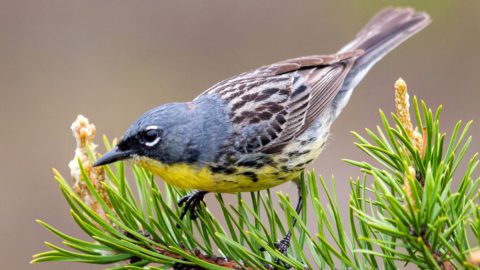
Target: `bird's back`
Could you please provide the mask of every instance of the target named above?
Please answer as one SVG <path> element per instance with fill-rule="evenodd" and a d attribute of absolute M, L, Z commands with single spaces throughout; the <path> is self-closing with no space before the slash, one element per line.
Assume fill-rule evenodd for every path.
<path fill-rule="evenodd" d="M 228 112 L 229 135 L 220 148 L 215 157 L 207 166 L 214 182 L 218 182 L 217 191 L 224 192 L 250 191 L 268 188 L 292 179 L 310 162 L 318 156 L 325 145 L 331 124 L 346 104 L 354 88 L 371 67 L 375 63 L 391 50 L 423 28 L 430 22 L 429 16 L 409 8 L 388 8 L 377 14 L 357 36 L 337 54 L 329 55 L 317 55 L 286 60 L 235 76 L 216 84 L 199 96 L 196 101 L 209 97 L 221 100 Z"/>

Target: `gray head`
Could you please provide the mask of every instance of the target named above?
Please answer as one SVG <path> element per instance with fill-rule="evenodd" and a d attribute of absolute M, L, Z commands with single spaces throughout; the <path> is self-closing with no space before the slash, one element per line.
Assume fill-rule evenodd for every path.
<path fill-rule="evenodd" d="M 190 120 L 188 116 L 190 113 L 187 103 L 172 103 L 160 106 L 145 113 L 134 122 L 127 130 L 124 134 L 116 147 L 101 157 L 95 164 L 95 166 L 111 163 L 119 160 L 128 159 L 136 156 L 152 158 L 163 163 L 171 163 L 188 157 L 179 155 L 178 149 L 185 149 L 189 142 L 188 132 L 181 134 L 189 124 Z M 197 154 L 193 151 L 190 153 L 185 153 L 190 159 L 194 159 Z"/>
<path fill-rule="evenodd" d="M 146 112 L 131 125 L 124 134 L 116 147 L 97 160 L 93 166 L 97 166 L 135 157 L 146 157 L 168 164 L 183 162 L 188 163 L 205 162 L 212 159 L 220 146 L 219 143 L 226 138 L 228 129 L 222 105 L 212 100 L 204 100 L 192 103 L 172 103 L 163 105 Z"/>

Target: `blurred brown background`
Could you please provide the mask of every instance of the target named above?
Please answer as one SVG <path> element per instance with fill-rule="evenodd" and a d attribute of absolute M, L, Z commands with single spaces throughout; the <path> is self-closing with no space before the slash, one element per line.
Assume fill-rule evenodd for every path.
<path fill-rule="evenodd" d="M 166 102 L 190 100 L 212 84 L 231 75 L 282 59 L 304 55 L 333 53 L 352 38 L 375 12 L 388 5 L 410 5 L 430 13 L 433 18 L 433 24 L 397 49 L 377 65 L 359 86 L 350 103 L 335 124 L 329 147 L 314 164 L 316 171 L 327 177 L 335 174 L 341 200 L 347 205 L 349 178 L 361 175 L 358 170 L 342 162 L 340 158 L 365 159 L 353 145 L 351 130 L 361 131 L 366 127 L 372 128 L 379 123 L 378 108 L 391 111 L 393 107 L 392 84 L 400 76 L 406 79 L 411 93 L 425 99 L 430 106 L 444 105 L 443 130 L 448 132 L 458 119 L 479 121 L 480 23 L 478 19 L 479 1 L 295 1 L 29 1 L 1 0 L 0 5 L 0 244 L 0 259 L 3 269 L 101 269 L 101 267 L 62 263 L 28 265 L 32 254 L 45 250 L 42 241 L 60 242 L 33 221 L 39 218 L 69 233 L 81 235 L 69 216 L 68 208 L 53 179 L 51 169 L 55 167 L 68 177 L 67 163 L 73 156 L 74 142 L 68 126 L 80 112 L 95 122 L 99 134 L 107 134 L 111 137 L 120 136 L 132 121 L 147 109 Z M 477 121 L 473 127 L 474 142 L 470 154 L 478 151 L 480 144 L 479 126 Z M 279 188 L 290 193 L 296 192 L 291 184 L 285 184 Z"/>

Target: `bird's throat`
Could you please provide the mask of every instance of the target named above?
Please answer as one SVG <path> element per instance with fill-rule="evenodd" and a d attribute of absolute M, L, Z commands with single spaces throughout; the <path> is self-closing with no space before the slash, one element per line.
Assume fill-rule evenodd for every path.
<path fill-rule="evenodd" d="M 159 176 L 169 184 L 182 189 L 195 189 L 209 191 L 214 189 L 215 185 L 211 172 L 206 168 L 201 168 L 197 166 L 185 163 L 165 164 L 159 161 L 145 157 L 138 157 L 133 159 L 134 162 L 140 166 L 145 168 L 154 174 Z"/>

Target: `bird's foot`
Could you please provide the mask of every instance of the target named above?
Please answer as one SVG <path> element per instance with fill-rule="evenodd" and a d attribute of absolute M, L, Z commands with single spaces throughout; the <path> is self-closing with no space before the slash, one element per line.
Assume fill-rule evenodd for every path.
<path fill-rule="evenodd" d="M 182 198 L 177 202 L 178 206 L 182 207 L 183 205 L 183 209 L 180 215 L 180 219 L 181 221 L 188 212 L 190 213 L 190 219 L 194 221 L 197 217 L 196 210 L 197 212 L 198 208 L 203 201 L 204 197 L 208 192 L 204 191 L 197 191 L 193 193 L 188 195 L 187 195 Z"/>
<path fill-rule="evenodd" d="M 289 230 L 288 233 L 278 242 L 274 243 L 275 248 L 281 253 L 286 256 L 287 256 L 288 250 L 290 246 L 291 237 L 291 233 Z M 291 266 L 286 264 L 279 259 L 275 257 L 274 261 L 276 265 L 281 265 L 287 269 L 289 269 L 292 267 Z"/>
<path fill-rule="evenodd" d="M 290 247 L 291 234 L 289 230 L 288 232 L 279 242 L 275 242 L 274 245 L 275 249 L 284 255 L 287 256 L 289 247 Z M 280 259 L 276 258 L 275 257 L 274 262 L 277 265 L 282 265 L 284 268 L 289 269 L 292 267 L 282 262 Z M 263 248 L 260 248 L 260 251 L 267 251 Z"/>
<path fill-rule="evenodd" d="M 275 248 L 281 253 L 284 255 L 287 255 L 288 250 L 290 246 L 291 237 L 291 233 L 289 232 L 278 242 L 274 243 Z"/>

